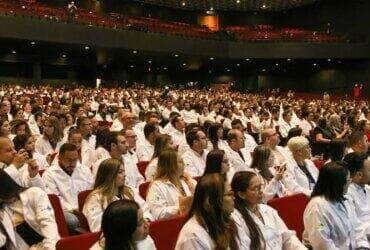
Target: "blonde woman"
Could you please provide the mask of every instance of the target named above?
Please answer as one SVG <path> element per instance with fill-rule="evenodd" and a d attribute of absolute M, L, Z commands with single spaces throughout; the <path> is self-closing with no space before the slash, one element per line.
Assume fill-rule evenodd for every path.
<path fill-rule="evenodd" d="M 103 212 L 111 202 L 122 199 L 127 199 L 136 201 L 144 212 L 144 218 L 151 220 L 152 218 L 144 200 L 140 196 L 136 189 L 125 186 L 125 169 L 123 163 L 118 160 L 110 158 L 103 161 L 99 166 L 96 177 L 93 191 L 87 198 L 83 208 L 83 213 L 87 219 L 91 232 L 100 231 Z"/>
<path fill-rule="evenodd" d="M 161 153 L 158 160 L 158 166 L 156 176 L 148 191 L 147 200 L 148 205 L 152 214 L 156 220 L 161 219 L 170 218 L 187 212 L 192 202 L 192 199 L 196 184 L 196 181 L 184 174 L 184 165 L 182 159 L 178 155 L 176 151 L 169 148 Z"/>
<path fill-rule="evenodd" d="M 158 161 L 158 157 L 162 151 L 166 149 L 173 148 L 173 144 L 172 137 L 166 134 L 162 134 L 157 137 L 155 141 L 154 152 L 153 156 L 145 172 L 145 177 L 147 181 L 151 181 L 154 180 L 157 169 Z"/>

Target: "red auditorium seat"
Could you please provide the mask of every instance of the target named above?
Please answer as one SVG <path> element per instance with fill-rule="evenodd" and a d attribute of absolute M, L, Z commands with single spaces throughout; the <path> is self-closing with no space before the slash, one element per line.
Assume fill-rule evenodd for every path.
<path fill-rule="evenodd" d="M 199 182 L 202 176 L 197 176 L 192 178 L 197 181 L 198 182 Z"/>
<path fill-rule="evenodd" d="M 42 178 L 43 173 L 44 175 L 45 170 L 39 170 L 39 174 Z"/>
<path fill-rule="evenodd" d="M 279 215 L 285 223 L 290 230 L 295 230 L 298 238 L 301 240 L 302 238 L 302 234 L 304 229 L 303 220 L 303 214 L 306 207 L 309 201 L 308 197 L 303 194 L 295 194 L 297 195 L 288 196 L 280 198 L 273 199 L 268 201 L 268 205 L 276 209 Z"/>
<path fill-rule="evenodd" d="M 76 236 L 67 237 L 59 240 L 56 245 L 56 250 L 88 250 L 98 241 L 100 236 L 100 232 L 96 232 L 94 233 L 89 233 Z"/>
<path fill-rule="evenodd" d="M 186 216 L 184 214 L 183 216 L 179 216 L 174 218 L 163 220 L 155 221 L 150 223 L 150 235 L 153 239 L 155 243 L 157 250 L 173 250 L 175 247 L 176 241 L 182 227 L 186 220 Z"/>
<path fill-rule="evenodd" d="M 78 216 L 80 223 L 81 227 L 87 231 L 90 231 L 90 229 L 86 218 L 83 213 L 82 214 L 84 204 L 88 196 L 92 191 L 93 190 L 87 190 L 80 192 L 78 195 L 78 206 L 79 212 Z"/>
<path fill-rule="evenodd" d="M 60 201 L 58 196 L 54 194 L 48 194 L 48 197 L 53 208 L 55 216 L 55 219 L 58 227 L 58 231 L 61 237 L 68 237 L 69 235 L 69 234 L 63 211 Z"/>
<path fill-rule="evenodd" d="M 145 177 L 145 172 L 147 167 L 149 163 L 149 161 L 141 161 L 137 163 L 137 166 L 139 171 L 141 175 Z"/>
<path fill-rule="evenodd" d="M 145 182 L 139 185 L 139 192 L 141 197 L 145 200 L 146 200 L 147 193 L 149 188 L 149 186 L 151 182 Z"/>

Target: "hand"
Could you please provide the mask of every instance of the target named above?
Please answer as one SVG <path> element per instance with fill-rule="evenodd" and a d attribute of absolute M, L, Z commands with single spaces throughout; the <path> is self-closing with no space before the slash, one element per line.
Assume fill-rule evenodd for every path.
<path fill-rule="evenodd" d="M 282 180 L 283 177 L 286 169 L 286 163 L 282 165 L 278 168 L 276 173 L 275 174 L 275 179 L 278 181 Z"/>
<path fill-rule="evenodd" d="M 28 159 L 28 153 L 25 149 L 21 149 L 14 157 L 12 163 L 17 169 L 21 168 L 26 162 Z"/>
<path fill-rule="evenodd" d="M 30 178 L 33 178 L 37 176 L 39 172 L 39 166 L 37 164 L 35 159 L 30 159 L 32 160 L 28 160 L 28 170 Z"/>
<path fill-rule="evenodd" d="M 193 198 L 193 196 L 188 196 L 186 197 L 179 197 L 179 213 L 182 214 L 187 214 L 190 210 L 192 204 Z"/>
<path fill-rule="evenodd" d="M 47 155 L 46 159 L 49 165 L 51 165 L 54 160 L 54 159 L 57 154 L 57 152 L 53 152 L 53 153 Z"/>
<path fill-rule="evenodd" d="M 350 127 L 347 123 L 345 124 L 344 124 L 343 128 L 345 128 L 343 129 L 347 131 L 351 128 Z"/>

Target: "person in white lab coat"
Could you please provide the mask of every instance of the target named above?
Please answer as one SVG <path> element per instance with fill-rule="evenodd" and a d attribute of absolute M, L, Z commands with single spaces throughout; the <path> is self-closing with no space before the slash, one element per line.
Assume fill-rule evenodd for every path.
<path fill-rule="evenodd" d="M 32 247 L 32 249 L 55 249 L 55 245 L 60 237 L 58 231 L 52 207 L 46 193 L 37 187 L 25 188 L 20 186 L 4 171 L 0 169 L 0 248 L 12 250 L 26 250 Z"/>
<path fill-rule="evenodd" d="M 314 249 L 370 249 L 370 245 L 367 239 L 365 231 L 361 224 L 362 223 L 357 216 L 352 203 L 344 197 L 351 180 L 349 172 L 340 162 L 332 162 L 325 165 L 320 172 L 318 180 L 312 193 L 311 199 L 304 212 L 304 229 L 303 237 L 304 241 Z"/>
<path fill-rule="evenodd" d="M 297 239 L 294 231 L 289 230 L 282 219 L 279 216 L 276 210 L 264 204 L 261 204 L 263 199 L 263 183 L 260 177 L 250 171 L 242 171 L 235 174 L 231 183 L 232 191 L 234 192 L 235 200 L 235 210 L 233 216 L 238 229 L 240 242 L 240 249 L 247 249 L 258 250 L 262 249 L 269 250 L 279 249 L 292 250 L 302 250 L 307 248 Z"/>
<path fill-rule="evenodd" d="M 145 202 L 141 197 L 137 189 L 125 185 L 125 168 L 120 161 L 111 158 L 103 161 L 100 165 L 97 173 L 93 191 L 87 198 L 83 208 L 83 212 L 89 224 L 90 231 L 95 232 L 100 231 L 101 221 L 102 216 L 105 209 L 111 202 L 121 199 L 126 199 L 135 200 L 144 212 L 144 217 L 150 220 L 152 217 Z"/>
<path fill-rule="evenodd" d="M 63 142 L 62 141 L 64 135 L 62 130 L 59 124 L 59 120 L 55 117 L 51 116 L 45 120 L 45 122 L 43 130 L 43 135 L 37 138 L 35 145 L 35 151 L 40 154 L 50 158 L 52 158 L 51 163 L 58 151 Z"/>
<path fill-rule="evenodd" d="M 203 131 L 197 129 L 193 129 L 186 134 L 186 138 L 187 142 L 190 147 L 182 156 L 183 162 L 184 160 L 185 167 L 184 171 L 192 177 L 195 177 L 203 175 L 206 163 L 206 158 L 208 153 L 207 146 L 207 138 Z"/>
<path fill-rule="evenodd" d="M 208 130 L 208 137 L 209 141 L 208 150 L 213 150 L 217 149 L 224 150 L 228 145 L 226 141 L 226 140 L 223 139 L 223 135 L 224 131 L 221 123 L 215 123 L 211 125 Z"/>
<path fill-rule="evenodd" d="M 216 149 L 209 152 L 207 156 L 206 163 L 205 172 L 204 170 L 203 176 L 209 174 L 218 173 L 225 176 L 226 177 L 228 172 L 230 168 L 229 162 L 227 158 L 227 156 L 224 150 L 220 150 Z"/>
<path fill-rule="evenodd" d="M 229 146 L 225 149 L 230 166 L 230 170 L 228 173 L 228 177 L 231 181 L 233 174 L 239 171 L 244 171 L 249 170 L 252 159 L 250 152 L 247 152 L 244 146 L 244 137 L 242 133 L 238 130 L 237 129 L 233 129 L 228 132 L 227 137 L 227 141 Z"/>
<path fill-rule="evenodd" d="M 129 250 L 133 249 L 138 250 L 155 250 L 156 248 L 153 240 L 149 235 L 149 227 L 148 223 L 143 216 L 143 212 L 135 201 L 131 200 L 123 199 L 112 202 L 106 209 L 102 217 L 102 238 L 92 246 L 91 250 L 116 249 Z"/>
<path fill-rule="evenodd" d="M 244 127 L 242 121 L 238 119 L 234 119 L 231 124 L 232 125 L 232 129 L 236 129 L 240 131 L 244 136 L 244 147 L 248 152 L 252 152 L 257 145 L 256 141 L 255 140 L 251 135 L 246 132 Z"/>
<path fill-rule="evenodd" d="M 182 250 L 195 249 L 200 250 L 227 249 L 242 249 L 238 247 L 238 232 L 234 221 L 231 216 L 234 209 L 233 194 L 229 185 L 224 176 L 216 173 L 212 174 L 208 174 L 202 177 L 197 185 L 192 206 L 189 214 L 189 218 L 181 230 L 177 240 L 175 250 Z"/>
<path fill-rule="evenodd" d="M 288 110 L 282 113 L 282 120 L 279 121 L 279 130 L 281 137 L 286 138 L 287 138 L 289 130 L 294 127 L 291 121 L 292 119 L 292 112 Z"/>
<path fill-rule="evenodd" d="M 287 166 L 275 166 L 275 159 L 271 149 L 263 145 L 259 145 L 254 149 L 253 154 L 253 159 L 251 165 L 251 169 L 256 175 L 260 177 L 263 184 L 263 197 L 264 203 L 271 199 L 276 197 L 280 197 L 290 194 L 282 182 L 283 177 Z"/>
<path fill-rule="evenodd" d="M 77 148 L 75 145 L 68 143 L 64 143 L 60 149 L 58 157 L 58 163 L 57 163 L 46 170 L 42 177 L 46 188 L 46 193 L 55 194 L 59 197 L 66 219 L 67 224 L 71 233 L 73 234 L 79 226 L 79 221 L 75 214 L 78 209 L 78 194 L 82 191 L 91 189 L 93 184 L 93 177 L 90 169 L 82 165 L 78 164 L 78 155 Z"/>
<path fill-rule="evenodd" d="M 370 175 L 370 157 L 363 153 L 350 153 L 342 160 L 346 163 L 346 167 L 350 172 L 352 181 L 349 186 L 346 198 L 354 205 L 356 214 L 360 221 L 363 221 L 367 236 L 370 240 Z"/>
<path fill-rule="evenodd" d="M 186 125 L 184 119 L 179 115 L 173 117 L 171 123 L 174 129 L 174 130 L 171 131 L 169 135 L 171 135 L 173 140 L 173 142 L 178 148 L 178 150 L 181 156 L 188 148 L 189 150 L 189 146 L 186 141 L 185 128 Z"/>
<path fill-rule="evenodd" d="M 283 182 L 286 187 L 290 192 L 294 193 L 298 193 L 300 192 L 310 196 L 318 178 L 319 172 L 314 163 L 310 160 L 311 156 L 311 150 L 309 144 L 309 142 L 304 136 L 292 137 L 288 142 L 288 147 L 292 154 L 294 160 L 287 162 L 287 169 L 284 175 Z"/>
<path fill-rule="evenodd" d="M 136 151 L 138 158 L 139 161 L 150 161 L 152 158 L 154 151 L 154 145 L 156 137 L 159 135 L 159 130 L 158 126 L 150 123 L 147 123 L 144 127 L 144 132 L 145 140 L 141 142 L 139 146 L 137 147 Z"/>
<path fill-rule="evenodd" d="M 184 173 L 183 162 L 176 151 L 172 149 L 169 149 L 162 152 L 159 157 L 157 171 L 155 180 L 150 185 L 146 199 L 150 209 L 150 211 L 155 220 L 173 217 L 186 212 L 190 206 L 195 188 L 197 182 Z"/>
<path fill-rule="evenodd" d="M 160 134 L 162 135 L 158 135 L 155 141 L 154 149 L 154 153 L 153 156 L 148 165 L 145 172 L 145 177 L 147 181 L 151 181 L 155 179 L 158 163 L 158 158 L 161 153 L 162 152 L 167 149 L 171 149 L 169 148 L 175 149 L 171 136 L 166 134 Z"/>

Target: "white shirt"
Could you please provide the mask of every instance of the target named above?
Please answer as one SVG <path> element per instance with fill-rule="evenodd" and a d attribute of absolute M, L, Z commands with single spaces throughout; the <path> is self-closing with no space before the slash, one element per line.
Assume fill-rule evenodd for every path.
<path fill-rule="evenodd" d="M 283 182 L 285 186 L 290 192 L 295 193 L 303 193 L 308 196 L 310 196 L 312 191 L 313 191 L 314 185 L 315 184 L 309 183 L 309 180 L 305 173 L 300 169 L 297 163 L 292 161 L 287 164 L 287 168 L 283 177 Z M 305 161 L 305 165 L 307 169 L 313 178 L 316 184 L 318 178 L 319 172 L 314 163 L 310 160 L 306 159 Z"/>
<path fill-rule="evenodd" d="M 189 111 L 184 109 L 180 111 L 180 113 L 184 120 L 186 124 L 194 123 L 198 124 L 198 120 L 199 114 L 197 113 L 193 110 L 191 110 Z"/>
<path fill-rule="evenodd" d="M 180 155 L 181 155 L 187 151 L 190 148 L 186 141 L 186 139 L 185 132 L 182 132 L 176 129 L 174 129 L 170 135 L 172 136 L 173 144 L 178 146 L 178 151 Z"/>
<path fill-rule="evenodd" d="M 152 238 L 149 235 L 143 240 L 135 242 L 135 250 L 156 250 L 156 247 Z M 104 250 L 104 244 L 98 241 L 89 249 L 91 250 Z M 104 237 L 102 241 L 103 243 L 104 241 Z"/>
<path fill-rule="evenodd" d="M 123 128 L 123 126 L 120 120 L 118 119 L 114 119 L 112 125 L 110 129 L 112 131 L 118 131 L 118 132 L 122 130 Z"/>
<path fill-rule="evenodd" d="M 365 247 L 369 248 L 370 246 L 364 231 L 360 226 L 360 222 L 358 219 L 353 207 L 348 200 L 344 200 L 342 203 L 338 202 L 331 202 L 322 197 L 317 196 L 311 199 L 305 210 L 303 218 L 305 230 L 302 237 L 315 249 L 335 250 L 337 249 L 342 250 L 355 249 L 359 247 Z"/>
<path fill-rule="evenodd" d="M 164 182 L 159 180 L 156 180 L 150 185 L 147 196 L 147 201 L 150 211 L 154 218 L 156 220 L 168 218 L 177 215 L 179 211 L 179 197 L 181 196 L 181 192 L 177 189 L 175 185 L 168 181 Z M 181 181 L 181 185 L 187 197 L 192 195 L 190 188 L 182 178 Z M 194 186 L 196 185 L 196 180 L 191 180 Z"/>
<path fill-rule="evenodd" d="M 171 107 L 171 109 L 170 111 L 167 107 L 165 108 L 164 108 L 162 112 L 162 116 L 163 118 L 168 120 L 171 113 L 173 112 L 177 112 L 179 113 L 178 109 L 175 107 Z"/>
<path fill-rule="evenodd" d="M 366 229 L 366 233 L 369 237 L 370 233 L 370 186 L 366 184 L 364 188 L 352 182 L 349 186 L 348 191 L 346 195 L 346 197 L 353 205 L 355 209 L 356 214 L 360 221 L 363 222 L 363 225 Z"/>
<path fill-rule="evenodd" d="M 299 126 L 302 130 L 302 134 L 305 136 L 310 136 L 310 131 L 314 129 L 316 126 L 316 124 L 312 121 L 311 123 L 306 120 L 307 119 L 303 119 L 301 120 L 300 121 Z"/>
<path fill-rule="evenodd" d="M 86 200 L 82 211 L 86 218 L 88 222 L 89 226 L 91 232 L 97 232 L 101 230 L 101 222 L 104 211 L 109 204 L 108 204 L 107 200 L 103 198 L 102 194 L 95 192 L 90 195 Z M 135 201 L 140 207 L 143 211 L 144 215 L 144 218 L 151 220 L 152 218 L 151 213 L 150 215 L 149 209 L 145 201 L 141 197 L 137 189 L 130 187 Z M 119 197 L 114 197 L 114 201 L 119 200 Z M 127 199 L 130 197 L 124 197 Z"/>
<path fill-rule="evenodd" d="M 144 177 L 143 177 L 140 173 L 137 166 L 138 160 L 138 156 L 137 158 L 136 152 L 128 152 L 122 156 L 123 158 L 125 169 L 125 184 L 131 187 L 138 188 L 140 184 L 144 183 L 145 181 Z"/>
<path fill-rule="evenodd" d="M 245 145 L 244 149 L 245 148 L 248 152 L 253 152 L 255 148 L 257 145 L 256 141 L 255 141 L 254 137 L 247 133 L 244 133 Z"/>
<path fill-rule="evenodd" d="M 266 250 L 275 250 L 279 249 L 290 250 L 300 250 L 307 249 L 299 240 L 296 236 L 294 231 L 288 229 L 283 220 L 281 219 L 276 210 L 269 206 L 263 204 L 259 204 L 258 209 L 263 219 L 263 223 L 254 213 L 249 213 L 261 231 L 265 241 L 266 245 Z M 235 209 L 232 216 L 236 224 L 238 231 L 240 243 L 239 248 L 242 249 L 251 249 L 250 247 L 251 241 L 250 236 L 250 232 L 243 218 L 243 217 L 237 209 Z"/>
<path fill-rule="evenodd" d="M 137 149 L 136 150 L 137 156 L 139 161 L 149 161 L 151 160 L 154 153 L 154 145 L 150 144 L 148 140 L 145 139 L 140 145 L 137 145 Z"/>
<path fill-rule="evenodd" d="M 203 154 L 201 155 L 200 155 L 192 149 L 191 148 L 185 152 L 182 156 L 182 158 L 184 162 L 185 167 L 184 171 L 190 175 L 192 177 L 202 176 L 204 172 L 206 165 L 206 159 L 208 154 L 208 150 L 206 149 L 203 150 Z"/>
<path fill-rule="evenodd" d="M 79 164 L 78 163 L 71 176 L 64 172 L 62 168 L 57 163 L 46 170 L 42 177 L 44 181 L 46 188 L 47 193 L 54 194 L 58 195 L 62 205 L 63 210 L 70 211 L 78 208 L 78 194 L 82 191 L 84 191 L 92 188 L 93 184 L 93 177 L 89 169 Z"/>
<path fill-rule="evenodd" d="M 206 115 L 202 114 L 199 117 L 199 121 L 202 126 L 206 121 L 216 122 L 215 117 L 211 114 Z"/>
<path fill-rule="evenodd" d="M 151 181 L 155 179 L 155 176 L 157 171 L 158 161 L 158 157 L 152 159 L 149 163 L 145 171 L 145 175 L 146 181 Z"/>
<path fill-rule="evenodd" d="M 43 136 L 39 136 L 41 137 L 38 137 L 35 143 L 35 151 L 40 154 L 42 155 L 46 155 L 54 153 L 56 151 L 58 151 L 62 144 L 62 141 L 58 142 L 55 149 L 53 149 L 49 141 Z"/>
<path fill-rule="evenodd" d="M 228 173 L 227 173 L 229 181 L 233 179 L 232 178 L 236 172 L 242 171 L 246 171 L 251 168 L 250 167 L 252 160 L 252 158 L 250 152 L 247 152 L 245 148 L 240 149 L 241 154 L 242 152 L 243 158 L 239 155 L 239 153 L 233 150 L 228 146 L 228 147 L 225 151 L 227 157 L 229 162 L 230 168 Z"/>
<path fill-rule="evenodd" d="M 291 121 L 289 125 L 285 120 L 282 119 L 279 123 L 279 131 L 282 137 L 286 138 L 288 135 L 288 133 L 291 128 L 293 128 L 292 122 Z"/>
<path fill-rule="evenodd" d="M 19 209 L 22 213 L 25 220 L 31 228 L 44 237 L 43 241 L 36 245 L 40 247 L 36 249 L 55 249 L 55 244 L 60 238 L 55 220 L 54 211 L 46 193 L 37 187 L 31 187 L 20 193 L 20 205 Z M 0 211 L 1 222 L 6 232 L 5 234 L 0 228 L 0 247 L 3 247 L 6 242 L 6 234 L 9 238 L 8 240 L 13 243 L 6 249 L 13 250 L 28 250 L 29 247 L 18 234 L 14 229 L 12 218 L 12 213 L 11 208 L 14 203 L 4 206 Z"/>

